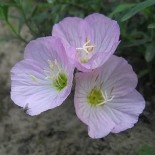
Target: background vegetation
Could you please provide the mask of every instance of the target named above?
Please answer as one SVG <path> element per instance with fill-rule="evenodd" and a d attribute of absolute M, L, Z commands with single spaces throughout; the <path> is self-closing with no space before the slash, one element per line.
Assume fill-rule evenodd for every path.
<path fill-rule="evenodd" d="M 0 19 L 10 30 L 10 34 L 2 36 L 0 36 L 0 41 L 9 41 L 13 39 L 17 39 L 25 43 L 29 42 L 29 40 L 23 37 L 21 32 L 24 26 L 26 26 L 31 34 L 32 39 L 43 36 L 51 35 L 52 26 L 56 23 L 62 19 L 67 16 L 75 16 L 84 17 L 94 12 L 99 12 L 108 16 L 118 21 L 121 31 L 121 43 L 118 48 L 116 54 L 124 57 L 131 63 L 139 78 L 139 82 L 138 89 L 144 96 L 146 100 L 147 104 L 146 109 L 141 117 L 142 119 L 148 123 L 150 123 L 152 114 L 155 110 L 155 68 L 155 18 L 155 0 L 147 0 L 143 1 L 139 0 L 121 0 L 60 0 L 22 0 L 0 0 Z M 150 147 L 146 145 L 139 151 L 139 155 L 153 155 L 153 152 Z M 149 114 L 146 112 L 149 111 Z"/>

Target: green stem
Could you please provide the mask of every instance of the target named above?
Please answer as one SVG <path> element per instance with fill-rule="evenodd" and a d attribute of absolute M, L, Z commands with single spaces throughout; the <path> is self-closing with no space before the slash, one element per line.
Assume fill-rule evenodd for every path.
<path fill-rule="evenodd" d="M 21 11 L 21 12 L 23 15 L 25 23 L 29 29 L 31 31 L 32 35 L 37 35 L 35 31 L 33 30 L 29 24 L 29 22 L 23 9 L 21 5 L 20 4 L 19 8 Z"/>
<path fill-rule="evenodd" d="M 18 38 L 24 42 L 27 43 L 27 41 L 23 38 L 19 35 L 21 34 L 18 34 L 14 28 L 8 20 L 6 22 L 9 27 L 12 31 L 17 37 Z"/>

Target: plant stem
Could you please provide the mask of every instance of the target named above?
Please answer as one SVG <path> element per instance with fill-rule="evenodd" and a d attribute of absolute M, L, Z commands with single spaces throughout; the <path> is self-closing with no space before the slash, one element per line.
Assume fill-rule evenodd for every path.
<path fill-rule="evenodd" d="M 29 24 L 29 21 L 28 21 L 25 13 L 21 5 L 20 4 L 19 8 L 21 11 L 21 12 L 23 15 L 25 23 L 29 29 L 31 31 L 32 35 L 36 36 L 37 35 L 35 31 L 33 30 Z"/>
<path fill-rule="evenodd" d="M 27 41 L 23 38 L 22 37 L 20 34 L 18 34 L 14 28 L 8 20 L 6 22 L 9 27 L 12 31 L 17 37 L 18 38 L 24 42 L 27 43 Z"/>

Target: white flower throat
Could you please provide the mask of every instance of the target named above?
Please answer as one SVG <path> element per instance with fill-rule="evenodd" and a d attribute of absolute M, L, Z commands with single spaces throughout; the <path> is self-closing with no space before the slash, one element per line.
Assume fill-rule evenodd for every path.
<path fill-rule="evenodd" d="M 95 47 L 95 45 L 92 45 L 90 40 L 86 37 L 86 39 L 84 45 L 82 47 L 76 48 L 78 57 L 80 61 L 80 62 L 84 63 L 88 62 L 89 59 L 93 56 L 93 52 Z"/>
<path fill-rule="evenodd" d="M 54 61 L 48 60 L 47 59 L 48 65 L 49 66 L 44 69 L 45 79 L 46 80 L 48 80 L 51 86 L 55 88 L 58 91 L 60 91 L 67 86 L 68 80 L 68 78 L 66 74 L 62 69 L 62 66 L 58 63 L 56 59 Z M 40 80 L 36 77 L 37 76 L 31 75 L 30 76 L 32 80 L 32 81 L 37 82 Z"/>
<path fill-rule="evenodd" d="M 53 78 L 57 76 L 62 70 L 62 68 L 59 63 L 58 63 L 56 59 L 54 61 L 48 60 L 47 59 L 48 65 L 47 69 L 44 70 L 46 76 L 45 79 L 49 79 L 53 80 Z"/>

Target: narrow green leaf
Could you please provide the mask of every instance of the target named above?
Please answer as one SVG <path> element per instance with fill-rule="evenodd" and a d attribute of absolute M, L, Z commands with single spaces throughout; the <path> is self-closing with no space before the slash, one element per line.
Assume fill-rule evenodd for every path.
<path fill-rule="evenodd" d="M 0 19 L 3 20 L 4 18 L 2 7 L 0 5 Z"/>
<path fill-rule="evenodd" d="M 153 24 L 149 24 L 148 27 L 150 29 L 155 29 L 155 23 L 151 23 Z"/>
<path fill-rule="evenodd" d="M 119 5 L 111 12 L 113 13 L 110 13 L 109 17 L 112 17 L 116 14 L 124 11 L 129 9 L 135 5 L 134 3 L 124 3 Z"/>
<path fill-rule="evenodd" d="M 132 17 L 139 12 L 150 6 L 154 5 L 155 4 L 155 0 L 146 0 L 146 1 L 139 3 L 125 14 L 122 18 L 121 20 L 122 22 L 127 20 Z"/>
<path fill-rule="evenodd" d="M 0 19 L 5 20 L 7 21 L 8 19 L 8 12 L 9 6 L 7 5 L 0 5 Z"/>
<path fill-rule="evenodd" d="M 8 11 L 9 7 L 6 5 L 3 6 L 3 11 L 4 17 L 7 22 L 8 19 Z"/>
<path fill-rule="evenodd" d="M 149 45 L 148 45 L 146 50 L 145 57 L 145 58 L 147 62 L 151 62 L 155 56 L 155 44 L 151 44 Z"/>
<path fill-rule="evenodd" d="M 22 28 L 25 23 L 24 18 L 23 20 L 23 16 L 22 16 L 17 20 L 19 20 L 18 23 L 18 31 L 19 35 Z"/>
<path fill-rule="evenodd" d="M 32 17 L 36 14 L 38 10 L 38 6 L 35 6 L 35 8 L 34 6 L 31 14 L 31 18 Z"/>
<path fill-rule="evenodd" d="M 143 77 L 148 74 L 149 74 L 149 69 L 145 69 L 145 70 L 140 71 L 138 75 L 138 79 L 139 79 Z"/>

